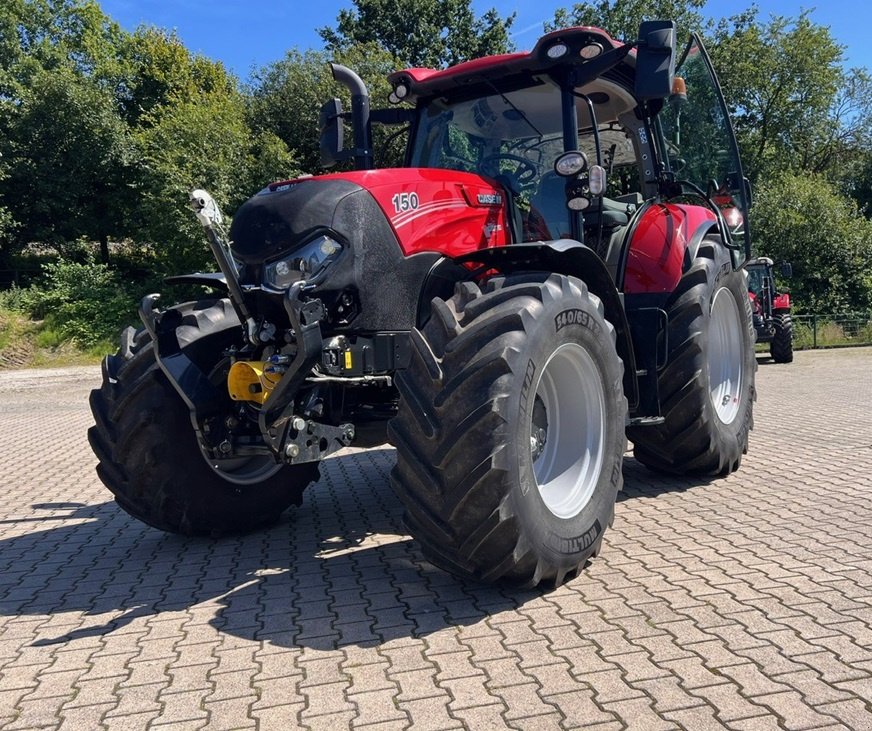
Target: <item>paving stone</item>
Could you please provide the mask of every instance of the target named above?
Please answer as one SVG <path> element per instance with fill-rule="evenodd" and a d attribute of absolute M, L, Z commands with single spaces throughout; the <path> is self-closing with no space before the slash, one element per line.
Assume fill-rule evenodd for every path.
<path fill-rule="evenodd" d="M 144 527 L 118 509 L 94 472 L 95 459 L 86 444 L 88 390 L 100 381 L 98 368 L 34 372 L 0 372 L 0 445 L 5 471 L 0 487 L 0 728 L 6 729 L 191 729 L 204 728 L 425 729 L 496 728 L 541 729 L 798 729 L 872 729 L 872 436 L 868 349 L 799 353 L 788 367 L 761 361 L 752 445 L 739 471 L 722 480 L 654 476 L 627 454 L 624 490 L 600 557 L 580 576 L 554 591 L 466 584 L 428 564 L 401 526 L 401 510 L 389 487 L 392 449 L 348 450 L 324 461 L 321 482 L 308 488 L 304 505 L 264 532 L 219 540 L 178 538 Z M 38 463 L 27 457 L 48 438 L 57 446 Z"/>
<path fill-rule="evenodd" d="M 386 689 L 384 690 L 370 691 L 349 695 L 349 700 L 355 704 L 358 714 L 355 720 L 355 725 L 375 724 L 390 721 L 400 721 L 408 725 L 408 715 L 397 707 L 397 689 Z"/>
<path fill-rule="evenodd" d="M 455 717 L 449 714 L 448 706 L 451 700 L 450 696 L 446 692 L 445 696 L 424 698 L 405 701 L 400 699 L 397 706 L 407 713 L 414 729 L 424 731 L 439 731 L 462 727 L 462 723 Z"/>

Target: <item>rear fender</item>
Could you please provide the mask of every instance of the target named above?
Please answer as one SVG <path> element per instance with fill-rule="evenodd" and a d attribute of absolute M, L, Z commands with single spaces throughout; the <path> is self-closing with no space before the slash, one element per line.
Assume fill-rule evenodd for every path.
<path fill-rule="evenodd" d="M 773 299 L 773 311 L 778 314 L 789 314 L 791 307 L 790 297 L 789 293 L 783 293 L 776 295 Z"/>
<path fill-rule="evenodd" d="M 453 282 L 472 278 L 475 274 L 492 269 L 504 274 L 523 272 L 552 272 L 576 277 L 584 281 L 590 291 L 599 297 L 603 304 L 606 317 L 615 328 L 617 353 L 624 363 L 624 391 L 631 408 L 637 406 L 639 397 L 634 351 L 630 331 L 621 297 L 605 265 L 593 250 L 574 240 L 560 239 L 552 241 L 488 248 L 460 256 L 444 265 L 438 274 L 445 276 L 452 271 L 457 274 L 464 273 Z M 468 264 L 480 264 L 481 268 L 470 270 Z M 432 285 L 429 277 L 426 285 Z"/>
<path fill-rule="evenodd" d="M 631 234 L 625 258 L 625 267 L 619 278 L 622 291 L 627 294 L 671 293 L 677 287 L 682 275 L 691 264 L 703 239 L 710 233 L 717 232 L 718 223 L 713 212 L 707 208 L 693 205 L 666 203 L 656 203 L 648 206 L 638 220 Z"/>

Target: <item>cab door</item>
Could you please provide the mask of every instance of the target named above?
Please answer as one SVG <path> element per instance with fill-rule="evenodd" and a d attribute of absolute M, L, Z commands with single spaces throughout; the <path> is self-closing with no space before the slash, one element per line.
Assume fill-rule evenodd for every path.
<path fill-rule="evenodd" d="M 694 32 L 676 68 L 676 85 L 658 117 L 660 133 L 661 153 L 676 182 L 690 182 L 692 186 L 684 185 L 685 192 L 695 189 L 706 194 L 721 210 L 729 239 L 728 243 L 737 253 L 738 264 L 750 257 L 751 233 L 749 224 L 750 186 L 743 173 L 737 142 L 724 98 L 710 59 L 699 36 Z"/>

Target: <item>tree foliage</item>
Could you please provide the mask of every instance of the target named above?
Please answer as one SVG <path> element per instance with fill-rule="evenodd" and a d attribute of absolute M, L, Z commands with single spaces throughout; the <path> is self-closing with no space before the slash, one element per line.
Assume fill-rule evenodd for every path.
<path fill-rule="evenodd" d="M 790 261 L 793 265 L 793 278 L 790 283 L 793 302 L 800 312 L 840 312 L 872 309 L 872 221 L 861 217 L 854 201 L 839 194 L 838 190 L 823 176 L 805 173 L 782 172 L 759 187 L 752 213 L 756 228 L 757 247 L 760 254 L 769 256 L 778 261 Z"/>
<path fill-rule="evenodd" d="M 319 111 L 322 103 L 334 96 L 343 100 L 344 109 L 350 109 L 350 98 L 346 88 L 334 81 L 328 63 L 334 61 L 354 69 L 367 84 L 373 108 L 387 106 L 390 87 L 386 79 L 386 75 L 403 64 L 374 42 L 349 46 L 334 54 L 321 51 L 289 51 L 283 59 L 256 71 L 249 92 L 249 113 L 252 126 L 257 131 L 274 133 L 293 150 L 299 169 L 314 174 L 320 171 L 319 124 Z M 376 148 L 380 146 L 384 130 L 376 129 Z"/>
<path fill-rule="evenodd" d="M 112 97 L 100 87 L 77 75 L 68 66 L 33 74 L 29 87 L 21 96 L 16 123 L 6 139 L 6 155 L 10 165 L 9 177 L 2 183 L 5 192 L 4 201 L 20 222 L 16 235 L 24 241 L 39 241 L 59 246 L 83 236 L 102 243 L 105 251 L 109 236 L 122 230 L 124 223 L 124 204 L 131 153 L 127 130 L 115 111 Z"/>
<path fill-rule="evenodd" d="M 34 240 L 64 250 L 66 243 L 83 238 L 100 242 L 103 262 L 109 261 L 109 242 L 131 238 L 157 245 L 158 261 L 170 268 L 196 262 L 205 264 L 207 248 L 185 207 L 189 190 L 197 186 L 212 189 L 220 203 L 232 208 L 268 179 L 294 174 L 297 168 L 286 145 L 270 129 L 251 130 L 247 114 L 248 105 L 236 79 L 219 63 L 190 53 L 174 33 L 143 27 L 132 33 L 123 32 L 89 0 L 15 0 L 0 11 L 2 73 L 0 77 L 0 156 L 0 262 Z"/>
<path fill-rule="evenodd" d="M 704 23 L 700 12 L 707 0 L 598 0 L 594 2 L 575 3 L 571 9 L 561 8 L 556 11 L 554 17 L 546 26 L 546 31 L 573 26 L 592 26 L 601 28 L 617 39 L 635 40 L 638 35 L 639 25 L 643 20 L 662 19 L 670 19 L 675 21 L 680 31 L 685 33 L 700 29 Z"/>
<path fill-rule="evenodd" d="M 377 43 L 405 65 L 438 68 L 482 56 L 504 53 L 511 49 L 510 30 L 514 20 L 514 14 L 503 18 L 494 8 L 477 17 L 472 8 L 471 0 L 414 0 L 400 4 L 392 0 L 354 0 L 354 8 L 340 10 L 335 28 L 325 27 L 318 30 L 329 52 L 336 53 L 358 44 Z"/>
<path fill-rule="evenodd" d="M 755 8 L 718 24 L 712 35 L 712 54 L 731 113 L 746 165 L 754 181 L 787 170 L 804 170 L 824 172 L 835 163 L 834 153 L 854 136 L 857 106 L 868 91 L 868 81 L 861 72 L 846 71 L 843 67 L 843 49 L 832 37 L 828 28 L 813 22 L 807 10 L 795 18 L 776 16 L 763 22 Z"/>

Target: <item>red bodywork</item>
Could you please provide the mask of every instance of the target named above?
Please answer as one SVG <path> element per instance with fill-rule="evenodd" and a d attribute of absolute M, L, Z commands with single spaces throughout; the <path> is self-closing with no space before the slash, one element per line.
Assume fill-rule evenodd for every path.
<path fill-rule="evenodd" d="M 624 292 L 630 294 L 671 292 L 675 289 L 682 275 L 686 249 L 691 239 L 702 227 L 709 228 L 716 219 L 713 212 L 704 207 L 679 204 L 654 204 L 644 211 L 632 237 L 628 254 L 624 282 Z"/>
<path fill-rule="evenodd" d="M 369 191 L 383 211 L 396 235 L 405 256 L 426 252 L 435 252 L 453 258 L 485 248 L 508 245 L 511 241 L 507 223 L 506 195 L 499 185 L 479 175 L 446 169 L 416 168 L 397 168 L 347 172 L 277 183 L 270 187 L 274 189 L 290 183 L 316 185 L 319 180 L 343 179 L 355 183 Z M 673 292 L 682 275 L 687 245 L 701 227 L 709 228 L 716 218 L 708 208 L 679 204 L 654 204 L 644 211 L 630 241 L 623 290 L 629 294 Z"/>
<path fill-rule="evenodd" d="M 476 174 L 444 169 L 418 168 L 386 168 L 324 175 L 287 182 L 316 184 L 320 180 L 341 179 L 356 183 L 371 193 L 389 221 L 406 256 L 426 251 L 437 252 L 452 258 L 480 249 L 508 244 L 510 240 L 506 220 L 505 194 L 499 186 Z M 288 183 L 278 183 L 270 188 L 279 187 Z"/>
<path fill-rule="evenodd" d="M 565 63 L 565 59 L 549 59 L 544 50 L 560 41 L 569 44 L 598 44 L 603 49 L 617 48 L 623 45 L 601 29 L 594 27 L 578 26 L 551 32 L 540 38 L 531 52 L 512 53 L 476 59 L 441 70 L 425 68 L 412 68 L 390 74 L 388 78 L 394 87 L 400 84 L 407 86 L 411 97 L 435 94 L 454 89 L 464 82 L 477 80 L 491 72 L 496 72 L 501 78 L 514 73 L 521 74 L 533 73 Z"/>
<path fill-rule="evenodd" d="M 755 293 L 749 290 L 748 294 L 752 309 L 753 312 L 757 314 L 762 315 L 762 306 L 759 299 Z"/>
<path fill-rule="evenodd" d="M 790 297 L 789 293 L 783 293 L 776 295 L 773 299 L 773 312 L 789 313 L 791 306 Z"/>

